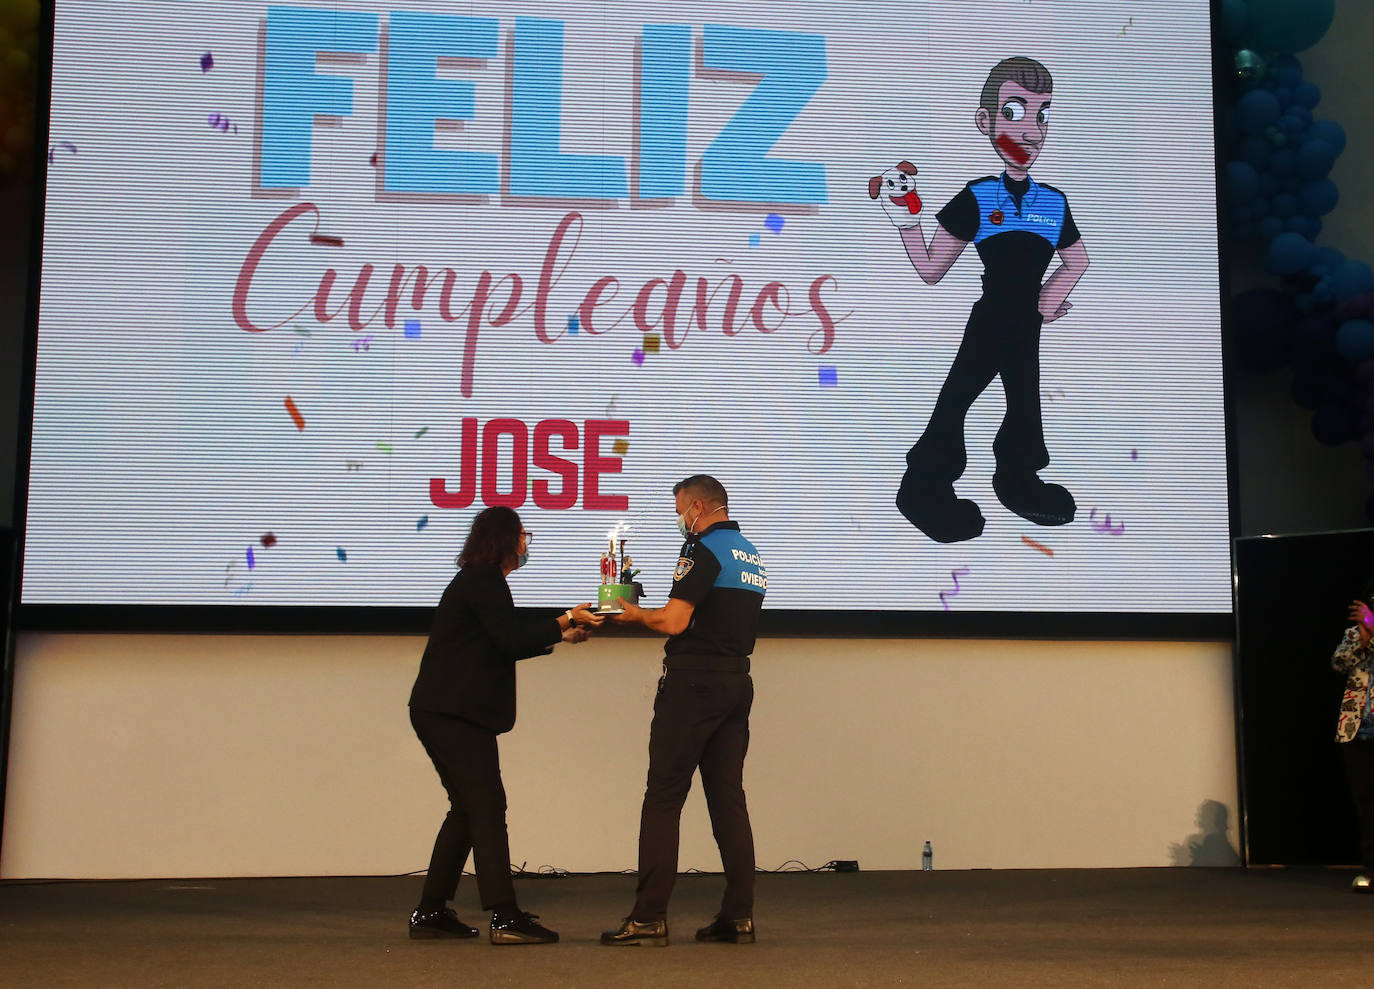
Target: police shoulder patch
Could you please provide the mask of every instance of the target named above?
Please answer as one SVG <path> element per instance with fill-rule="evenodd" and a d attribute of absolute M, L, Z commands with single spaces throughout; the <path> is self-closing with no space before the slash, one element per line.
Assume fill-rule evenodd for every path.
<path fill-rule="evenodd" d="M 679 557 L 674 573 L 674 581 L 680 580 L 688 574 L 694 565 L 694 560 L 686 557 Z"/>

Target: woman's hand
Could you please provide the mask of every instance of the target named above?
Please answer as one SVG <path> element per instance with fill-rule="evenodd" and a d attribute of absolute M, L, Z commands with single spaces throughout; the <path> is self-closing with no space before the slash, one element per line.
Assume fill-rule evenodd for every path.
<path fill-rule="evenodd" d="M 593 611 L 590 602 L 585 602 L 570 609 L 573 621 L 579 626 L 584 626 L 594 628 L 598 627 L 606 621 L 606 616 Z"/>
<path fill-rule="evenodd" d="M 590 637 L 591 633 L 589 629 L 579 627 L 574 625 L 563 631 L 561 635 L 561 641 L 565 643 L 579 643 L 585 641 Z"/>

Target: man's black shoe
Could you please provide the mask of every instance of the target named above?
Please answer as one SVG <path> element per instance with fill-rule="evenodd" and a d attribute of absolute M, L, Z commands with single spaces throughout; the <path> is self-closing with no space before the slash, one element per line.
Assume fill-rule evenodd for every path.
<path fill-rule="evenodd" d="M 480 930 L 469 926 L 457 918 L 455 912 L 449 908 L 422 913 L 417 909 L 412 913 L 409 923 L 409 935 L 411 939 L 474 938 L 478 936 Z"/>
<path fill-rule="evenodd" d="M 752 918 L 728 920 L 718 916 L 712 923 L 696 931 L 696 941 L 748 944 L 755 943 L 755 934 Z"/>
<path fill-rule="evenodd" d="M 915 527 L 934 541 L 944 543 L 960 542 L 978 537 L 984 531 L 985 520 L 976 503 L 970 500 L 957 498 L 952 484 L 928 484 L 920 482 L 909 468 L 903 478 L 894 501 L 902 515 Z"/>
<path fill-rule="evenodd" d="M 491 917 L 489 937 L 493 945 L 556 943 L 559 939 L 558 933 L 539 925 L 537 915 L 522 911 L 510 911 L 494 910 Z"/>
<path fill-rule="evenodd" d="M 1076 504 L 1071 494 L 1063 486 L 1042 481 L 1034 472 L 1024 471 L 1007 474 L 996 472 L 992 478 L 992 485 L 998 498 L 1004 506 L 1015 514 L 1038 525 L 1047 526 L 1063 525 L 1073 521 L 1076 510 Z"/>
<path fill-rule="evenodd" d="M 642 923 L 626 917 L 617 931 L 609 931 L 601 933 L 601 944 L 615 946 L 638 946 L 665 947 L 669 945 L 669 933 L 666 920 L 661 920 Z"/>

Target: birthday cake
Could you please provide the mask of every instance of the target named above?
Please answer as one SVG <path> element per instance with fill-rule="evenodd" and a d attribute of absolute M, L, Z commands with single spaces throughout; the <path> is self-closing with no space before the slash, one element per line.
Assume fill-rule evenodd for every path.
<path fill-rule="evenodd" d="M 608 533 L 608 550 L 602 554 L 600 565 L 601 573 L 601 584 L 598 590 L 598 614 L 621 614 L 624 610 L 617 599 L 622 599 L 633 604 L 637 603 L 643 592 L 642 587 L 635 579 L 639 571 L 633 568 L 633 561 L 626 553 L 626 534 L 622 526 L 618 526 Z"/>

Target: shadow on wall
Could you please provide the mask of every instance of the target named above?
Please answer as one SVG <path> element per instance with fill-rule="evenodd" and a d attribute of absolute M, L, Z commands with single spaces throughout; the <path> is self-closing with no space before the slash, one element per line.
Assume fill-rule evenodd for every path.
<path fill-rule="evenodd" d="M 1229 809 L 1225 804 L 1211 799 L 1203 801 L 1198 810 L 1195 822 L 1200 832 L 1188 836 L 1182 843 L 1171 843 L 1170 852 L 1173 864 L 1177 866 L 1235 866 L 1241 863 L 1240 855 L 1230 843 L 1228 836 Z"/>

